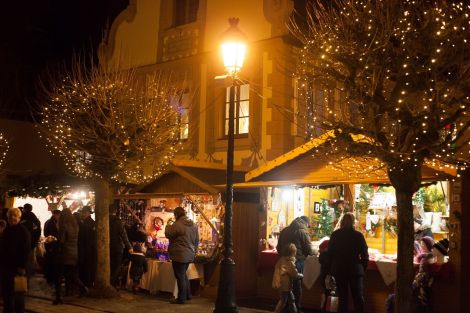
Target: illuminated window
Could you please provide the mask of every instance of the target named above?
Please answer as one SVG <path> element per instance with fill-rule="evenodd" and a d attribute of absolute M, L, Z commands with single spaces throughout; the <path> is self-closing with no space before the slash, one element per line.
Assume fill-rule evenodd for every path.
<path fill-rule="evenodd" d="M 234 122 L 235 120 L 234 129 L 234 135 L 244 135 L 248 134 L 249 130 L 249 84 L 248 84 L 235 87 L 235 101 Z M 230 90 L 229 86 L 226 91 L 225 111 L 224 124 L 224 135 L 227 136 L 228 134 L 229 110 Z"/>
<path fill-rule="evenodd" d="M 182 96 L 180 111 L 179 117 L 180 121 L 180 139 L 185 140 L 189 138 L 189 94 L 185 92 Z"/>
<path fill-rule="evenodd" d="M 197 20 L 197 13 L 199 4 L 199 0 L 175 0 L 174 5 L 174 26 L 178 26 L 194 22 Z"/>
<path fill-rule="evenodd" d="M 189 93 L 186 92 L 178 96 L 171 97 L 170 101 L 173 107 L 177 110 L 178 114 L 178 121 L 180 125 L 179 135 L 179 139 L 184 140 L 189 139 L 189 113 L 190 97 Z"/>

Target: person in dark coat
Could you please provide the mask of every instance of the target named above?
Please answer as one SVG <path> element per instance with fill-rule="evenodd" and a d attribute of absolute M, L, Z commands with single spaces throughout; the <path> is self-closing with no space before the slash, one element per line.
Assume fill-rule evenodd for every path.
<path fill-rule="evenodd" d="M 351 212 L 346 212 L 341 221 L 340 228 L 332 233 L 328 246 L 328 256 L 330 264 L 330 270 L 335 279 L 339 302 L 338 312 L 348 312 L 348 293 L 350 288 L 356 313 L 364 313 L 363 278 L 369 261 L 368 248 L 364 237 L 362 233 L 354 229 L 355 217 Z"/>
<path fill-rule="evenodd" d="M 78 275 L 77 265 L 78 261 L 78 226 L 76 221 L 70 210 L 68 208 L 64 208 L 60 214 L 59 223 L 59 236 L 58 238 L 60 246 L 60 250 L 58 257 L 61 269 L 61 274 L 55 283 L 55 299 L 52 304 L 58 304 L 62 303 L 61 294 L 61 276 L 65 276 L 67 283 L 77 285 L 80 291 L 80 296 L 84 295 L 88 292 L 87 288 L 79 278 Z"/>
<path fill-rule="evenodd" d="M 136 293 L 138 291 L 141 279 L 144 273 L 148 272 L 148 265 L 145 256 L 142 252 L 142 246 L 139 242 L 133 246 L 133 252 L 129 256 L 130 266 L 129 275 L 132 280 L 133 284 L 133 293 Z"/>
<path fill-rule="evenodd" d="M 165 226 L 165 235 L 169 240 L 169 245 L 168 252 L 171 260 L 178 289 L 178 295 L 177 299 L 171 299 L 170 302 L 176 304 L 183 304 L 191 298 L 189 281 L 186 273 L 190 263 L 193 262 L 196 255 L 199 242 L 199 234 L 196 224 L 186 216 L 185 210 L 181 207 L 176 207 L 174 211 L 175 221 L 173 224 Z"/>
<path fill-rule="evenodd" d="M 27 203 L 23 206 L 23 213 L 21 217 L 21 223 L 30 231 L 31 241 L 31 249 L 34 249 L 37 245 L 39 241 L 41 234 L 41 224 L 39 220 L 36 215 L 32 212 L 33 209 L 31 204 Z"/>
<path fill-rule="evenodd" d="M 79 276 L 81 280 L 87 287 L 93 287 L 96 272 L 97 262 L 96 230 L 95 222 L 91 216 L 92 210 L 90 206 L 83 206 L 80 212 L 81 222 L 79 226 L 78 251 L 79 271 Z"/>
<path fill-rule="evenodd" d="M 58 224 L 61 211 L 57 209 L 52 211 L 52 215 L 50 219 L 47 220 L 44 226 L 45 246 L 45 269 L 44 273 L 47 281 L 49 284 L 53 284 L 58 278 L 59 271 L 57 270 L 58 266 L 58 256 L 60 245 L 58 239 L 59 235 Z"/>
<path fill-rule="evenodd" d="M 31 252 L 29 255 L 30 259 L 28 261 L 28 265 L 26 269 L 28 280 L 34 273 L 34 267 L 36 263 L 35 254 L 35 250 L 39 242 L 41 234 L 41 224 L 39 220 L 36 215 L 32 212 L 33 208 L 31 204 L 27 203 L 23 207 L 23 212 L 21 218 L 21 223 L 27 228 L 30 233 L 31 242 L 30 247 L 31 245 Z"/>
<path fill-rule="evenodd" d="M 1 279 L 4 313 L 23 313 L 25 310 L 25 297 L 24 292 L 15 292 L 14 287 L 14 278 L 18 275 L 26 275 L 26 271 L 27 265 L 31 251 L 31 241 L 29 231 L 20 222 L 22 212 L 17 208 L 10 208 L 7 213 L 8 225 L 5 229 L 2 235 L 0 247 L 0 263 Z"/>
<path fill-rule="evenodd" d="M 119 278 L 124 252 L 124 248 L 130 253 L 132 253 L 132 247 L 130 243 L 124 226 L 120 219 L 116 216 L 117 209 L 114 205 L 110 205 L 109 209 L 110 213 L 109 225 L 110 239 L 110 264 L 111 284 L 118 290 L 120 286 L 120 282 Z"/>
<path fill-rule="evenodd" d="M 309 219 L 307 216 L 302 216 L 293 220 L 290 225 L 284 228 L 280 233 L 277 246 L 276 248 L 279 253 L 283 251 L 289 244 L 293 243 L 297 249 L 295 265 L 297 270 L 300 274 L 303 274 L 304 264 L 306 257 L 313 254 L 313 250 L 311 244 L 310 237 L 308 233 Z M 300 305 L 302 290 L 302 279 L 298 279 L 293 281 L 293 292 L 297 309 L 300 313 Z"/>

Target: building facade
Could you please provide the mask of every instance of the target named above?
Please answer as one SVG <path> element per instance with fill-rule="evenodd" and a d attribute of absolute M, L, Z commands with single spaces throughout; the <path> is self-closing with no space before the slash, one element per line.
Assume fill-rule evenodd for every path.
<path fill-rule="evenodd" d="M 296 49 L 287 27 L 297 2 L 288 0 L 280 1 L 254 0 L 246 1 L 180 0 L 163 1 L 147 0 L 131 0 L 129 6 L 117 18 L 107 32 L 100 48 L 100 61 L 110 68 L 134 68 L 142 75 L 149 75 L 157 71 L 165 71 L 178 84 L 184 85 L 184 94 L 182 98 L 181 127 L 180 135 L 184 143 L 177 158 L 208 162 L 225 163 L 227 146 L 228 88 L 224 81 L 216 80 L 216 76 L 225 74 L 219 46 L 222 34 L 228 27 L 228 17 L 239 17 L 239 29 L 245 33 L 248 41 L 248 50 L 244 66 L 239 75 L 242 83 L 238 92 L 235 119 L 235 165 L 253 168 L 286 152 L 302 143 L 304 139 L 294 124 L 295 95 L 294 64 Z"/>

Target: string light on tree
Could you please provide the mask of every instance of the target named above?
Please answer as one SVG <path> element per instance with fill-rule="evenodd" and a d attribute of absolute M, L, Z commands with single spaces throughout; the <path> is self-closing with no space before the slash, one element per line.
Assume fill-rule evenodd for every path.
<path fill-rule="evenodd" d="M 398 214 L 401 225 L 408 225 L 412 219 L 407 217 L 410 213 L 412 191 L 420 187 L 422 165 L 429 165 L 443 172 L 447 169 L 466 169 L 470 162 L 469 144 L 470 120 L 468 116 L 469 98 L 468 94 L 470 59 L 469 51 L 470 3 L 443 0 L 415 1 L 346 0 L 336 2 L 314 1 L 308 8 L 307 26 L 293 22 L 290 29 L 304 45 L 299 54 L 298 71 L 298 93 L 302 98 L 299 104 L 306 125 L 315 125 L 316 135 L 327 132 L 332 135 L 322 149 L 318 148 L 314 157 L 324 158 L 340 170 L 357 175 L 372 175 L 375 168 L 385 170 L 397 193 Z M 413 234 L 400 233 L 413 226 L 400 228 L 399 235 L 403 240 L 398 248 L 399 271 L 412 273 L 412 244 L 406 245 Z M 402 275 L 398 280 L 397 309 L 401 312 L 410 312 L 405 306 L 411 304 L 409 289 L 411 275 Z M 323 102 L 316 101 L 315 90 L 322 90 L 324 95 Z M 348 161 L 344 154 L 353 159 L 358 158 L 368 166 Z M 306 138 L 310 139 L 309 127 L 306 127 Z M 360 136 L 369 140 L 356 140 Z"/>
<path fill-rule="evenodd" d="M 2 133 L 0 133 L 0 166 L 2 165 L 5 159 L 9 149 L 9 145 L 8 142 Z"/>
<path fill-rule="evenodd" d="M 182 144 L 177 136 L 179 129 L 178 102 L 171 99 L 182 97 L 179 89 L 175 88 L 174 82 L 160 73 L 141 79 L 132 70 L 112 72 L 108 72 L 99 67 L 94 67 L 88 72 L 83 69 L 83 64 L 78 63 L 73 70 L 58 83 L 46 91 L 48 100 L 41 112 L 42 119 L 39 131 L 45 134 L 50 147 L 65 159 L 67 167 L 78 176 L 85 178 L 96 177 L 121 182 L 137 184 L 154 179 L 163 173 L 171 160 Z"/>

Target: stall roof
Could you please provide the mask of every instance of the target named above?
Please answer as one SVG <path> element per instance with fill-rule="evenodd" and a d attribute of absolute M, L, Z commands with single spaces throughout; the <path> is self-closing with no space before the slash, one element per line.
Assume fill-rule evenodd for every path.
<path fill-rule="evenodd" d="M 370 158 L 340 158 L 328 160 L 324 158 L 315 157 L 315 150 L 321 146 L 333 134 L 329 132 L 308 142 L 249 172 L 245 176 L 245 183 L 235 184 L 237 188 L 263 186 L 325 184 L 364 183 L 389 183 L 386 167 L 381 165 L 378 160 Z M 423 181 L 430 181 L 450 179 L 456 176 L 456 170 L 450 167 L 439 164 L 429 162 L 424 165 L 422 169 L 422 177 Z M 358 137 L 354 140 L 366 140 Z"/>
<path fill-rule="evenodd" d="M 137 192 L 127 195 L 121 195 L 118 197 L 125 198 L 131 197 L 134 198 L 141 196 L 151 196 L 156 197 L 163 196 L 189 194 L 201 194 L 203 193 L 216 194 L 223 190 L 219 187 L 225 184 L 226 176 L 226 165 L 219 163 L 212 163 L 181 159 L 173 159 L 170 163 L 167 173 L 153 181 L 144 185 L 139 186 L 134 190 Z M 237 166 L 234 169 L 234 182 L 243 182 L 245 173 L 248 171 L 248 168 Z"/>

